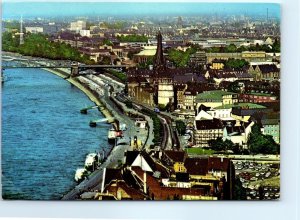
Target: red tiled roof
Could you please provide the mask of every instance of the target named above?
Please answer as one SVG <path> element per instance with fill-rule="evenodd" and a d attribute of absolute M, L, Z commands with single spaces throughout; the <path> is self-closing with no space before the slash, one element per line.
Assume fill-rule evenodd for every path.
<path fill-rule="evenodd" d="M 208 170 L 218 170 L 226 172 L 228 169 L 230 164 L 230 160 L 227 158 L 211 157 L 209 157 L 208 160 Z"/>
<path fill-rule="evenodd" d="M 186 155 L 187 154 L 183 151 L 182 151 L 166 150 L 164 151 L 167 156 L 172 160 L 174 161 L 172 162 L 184 162 Z"/>
<path fill-rule="evenodd" d="M 117 192 L 121 189 L 125 191 L 131 199 L 136 200 L 143 200 L 146 196 L 141 191 L 128 186 L 124 181 L 113 181 L 115 182 L 111 182 L 105 189 L 104 192 L 108 191 L 108 192 L 112 194 L 116 197 L 118 197 Z M 115 184 L 115 186 L 111 186 L 114 184 Z"/>
<path fill-rule="evenodd" d="M 206 175 L 208 172 L 208 159 L 206 158 L 187 158 L 185 161 L 184 165 L 187 170 L 187 174 L 188 173 L 191 175 Z"/>
<path fill-rule="evenodd" d="M 146 172 L 146 178 L 147 190 L 148 188 L 150 198 L 152 198 L 156 200 L 165 200 L 174 198 L 175 195 L 181 198 L 185 195 L 204 195 L 208 192 L 203 188 L 196 188 L 198 189 L 192 188 L 188 188 L 168 187 L 163 187 L 157 179 L 150 174 Z M 135 172 L 138 177 L 143 181 L 144 175 L 144 171 L 140 170 L 142 169 L 138 167 L 132 167 L 133 172 Z"/>

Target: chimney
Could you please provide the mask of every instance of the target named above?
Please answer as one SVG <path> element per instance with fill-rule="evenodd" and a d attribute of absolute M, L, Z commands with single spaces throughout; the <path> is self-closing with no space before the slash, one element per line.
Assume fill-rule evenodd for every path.
<path fill-rule="evenodd" d="M 147 184 L 146 180 L 147 178 L 145 170 L 144 172 L 144 177 L 143 175 L 144 179 L 143 177 L 144 181 L 144 193 L 147 194 Z"/>

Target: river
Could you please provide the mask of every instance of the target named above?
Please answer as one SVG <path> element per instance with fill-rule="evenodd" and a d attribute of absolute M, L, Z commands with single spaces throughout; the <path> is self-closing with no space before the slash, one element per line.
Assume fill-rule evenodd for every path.
<path fill-rule="evenodd" d="M 77 168 L 84 166 L 85 157 L 88 153 L 102 150 L 109 151 L 110 147 L 107 142 L 107 131 L 111 125 L 104 123 L 95 128 L 89 127 L 89 121 L 93 119 L 99 119 L 104 117 L 96 109 L 90 110 L 87 115 L 80 114 L 80 109 L 89 106 L 93 105 L 86 95 L 66 81 L 59 77 L 41 69 L 7 69 L 4 72 L 6 82 L 2 86 L 2 157 L 1 161 L 2 167 L 2 197 L 8 199 L 45 200 L 54 200 L 59 199 L 76 185 L 74 181 L 74 175 Z"/>

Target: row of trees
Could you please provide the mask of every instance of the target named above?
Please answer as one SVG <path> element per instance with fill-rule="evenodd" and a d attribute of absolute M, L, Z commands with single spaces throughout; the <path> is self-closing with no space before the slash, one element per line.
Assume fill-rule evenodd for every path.
<path fill-rule="evenodd" d="M 246 150 L 242 149 L 240 145 L 236 144 L 229 140 L 225 140 L 223 141 L 220 137 L 214 140 L 209 140 L 208 143 L 211 149 L 217 151 L 223 151 L 221 152 L 231 151 L 236 154 L 242 154 L 240 153 L 247 154 L 280 154 L 280 145 L 276 143 L 271 135 L 266 135 L 262 134 L 261 130 L 259 125 L 255 124 L 254 126 L 253 124 L 252 130 L 249 136 L 247 144 L 248 146 L 248 150 Z"/>
<path fill-rule="evenodd" d="M 148 42 L 148 37 L 144 35 L 139 35 L 133 34 L 135 35 L 123 35 L 117 36 L 117 39 L 121 42 Z"/>
<path fill-rule="evenodd" d="M 162 132 L 163 132 L 162 129 L 161 123 L 159 118 L 158 117 L 155 113 L 151 113 L 151 115 L 150 116 L 153 121 L 153 130 L 154 136 L 153 143 L 156 144 L 161 140 Z"/>
<path fill-rule="evenodd" d="M 221 151 L 225 151 L 223 152 L 230 151 L 231 151 L 236 154 L 240 154 L 241 153 L 241 149 L 239 145 L 238 144 L 234 144 L 232 141 L 228 140 L 223 141 L 221 137 L 218 137 L 220 138 L 209 140 L 208 143 L 209 145 L 212 150 L 220 152 Z"/>
<path fill-rule="evenodd" d="M 244 67 L 249 65 L 249 62 L 244 59 L 237 59 L 231 58 L 229 59 L 224 62 L 224 66 L 225 68 L 229 68 L 237 70 L 240 70 L 244 68 Z"/>
<path fill-rule="evenodd" d="M 108 72 L 119 79 L 123 82 L 125 83 L 127 80 L 127 75 L 125 73 L 116 71 L 117 70 L 108 70 Z"/>
<path fill-rule="evenodd" d="M 95 62 L 91 60 L 87 55 L 83 55 L 76 49 L 67 44 L 63 43 L 53 42 L 49 41 L 45 35 L 41 34 L 26 34 L 25 40 L 23 45 L 19 45 L 19 37 L 13 35 L 12 33 L 4 32 L 2 36 L 2 47 L 3 51 L 15 52 L 24 55 L 39 57 L 52 59 L 65 60 L 69 60 L 76 61 L 88 64 L 92 64 Z"/>
<path fill-rule="evenodd" d="M 205 51 L 209 53 L 233 53 L 247 51 L 256 51 L 275 52 L 280 52 L 280 41 L 276 39 L 273 44 L 274 45 L 265 45 L 267 44 L 260 45 L 258 44 L 249 46 L 245 46 L 237 47 L 236 45 L 232 44 L 228 45 L 224 47 L 216 47 L 206 48 Z"/>

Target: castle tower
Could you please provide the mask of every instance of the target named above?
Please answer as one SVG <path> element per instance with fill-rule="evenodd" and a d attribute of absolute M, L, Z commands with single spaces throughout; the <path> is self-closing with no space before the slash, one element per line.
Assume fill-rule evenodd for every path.
<path fill-rule="evenodd" d="M 20 26 L 20 45 L 23 45 L 24 43 L 24 38 L 23 33 L 24 35 L 23 30 L 23 20 L 21 15 Z"/>

